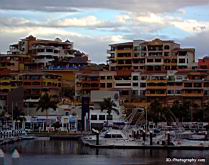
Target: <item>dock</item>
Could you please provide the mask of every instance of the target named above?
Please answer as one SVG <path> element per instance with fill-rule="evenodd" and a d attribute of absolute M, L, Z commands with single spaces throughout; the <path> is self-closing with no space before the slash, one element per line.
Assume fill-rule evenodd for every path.
<path fill-rule="evenodd" d="M 99 145 L 87 143 L 83 144 L 92 148 L 99 148 L 116 149 L 156 149 L 173 150 L 209 150 L 209 146 L 182 146 L 166 145 L 137 145 L 139 146 L 133 145 L 128 145 L 130 146 L 126 145 Z"/>

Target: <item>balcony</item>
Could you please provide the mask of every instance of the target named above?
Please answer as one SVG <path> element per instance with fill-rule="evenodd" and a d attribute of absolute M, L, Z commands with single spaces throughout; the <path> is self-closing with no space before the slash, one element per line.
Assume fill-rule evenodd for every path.
<path fill-rule="evenodd" d="M 162 90 L 166 90 L 167 88 L 167 86 L 147 86 L 146 90 L 147 88 L 147 90 L 152 89 Z"/>
<path fill-rule="evenodd" d="M 83 87 L 80 89 L 85 90 L 98 90 L 100 88 L 98 87 L 93 87 L 89 86 L 91 87 Z"/>
<path fill-rule="evenodd" d="M 81 80 L 82 85 L 83 84 L 87 83 L 85 84 L 91 84 L 96 83 L 94 84 L 100 83 L 100 80 Z"/>
<path fill-rule="evenodd" d="M 167 96 L 166 92 L 165 94 L 160 94 L 154 93 L 156 94 L 145 94 L 145 96 L 150 97 L 166 97 Z"/>
<path fill-rule="evenodd" d="M 125 59 L 130 60 L 132 59 L 132 56 L 116 56 L 116 60 L 121 60 L 119 59 L 123 60 L 121 59 L 127 60 Z"/>
<path fill-rule="evenodd" d="M 117 50 L 114 52 L 119 53 L 132 53 L 134 51 L 131 49 L 124 49 L 122 50 Z"/>
<path fill-rule="evenodd" d="M 107 50 L 107 54 L 115 53 L 115 50 Z"/>
<path fill-rule="evenodd" d="M 122 62 L 124 63 L 120 62 L 120 64 L 118 61 L 117 65 L 120 66 L 131 66 L 132 64 L 131 60 L 130 62 Z"/>
<path fill-rule="evenodd" d="M 204 93 L 182 93 L 182 96 L 185 97 L 203 97 L 204 95 Z"/>
<path fill-rule="evenodd" d="M 145 82 L 150 83 L 167 83 L 167 80 L 148 80 Z"/>

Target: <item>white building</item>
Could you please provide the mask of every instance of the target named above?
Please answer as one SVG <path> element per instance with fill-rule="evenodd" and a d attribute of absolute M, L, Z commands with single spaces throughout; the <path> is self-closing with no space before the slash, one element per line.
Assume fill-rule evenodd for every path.
<path fill-rule="evenodd" d="M 121 120 L 122 109 L 121 108 L 119 104 L 119 92 L 117 91 L 108 91 L 99 90 L 95 91 L 91 91 L 91 100 L 90 100 L 93 105 L 93 108 L 90 108 L 90 129 L 95 128 L 99 128 L 100 130 L 107 121 L 108 121 L 109 126 L 110 125 Z M 103 102 L 104 98 L 111 98 L 111 99 L 116 105 L 115 109 L 117 109 L 119 113 L 119 116 L 116 112 L 112 111 L 111 115 L 109 116 L 106 111 L 106 110 L 101 111 L 100 103 Z"/>

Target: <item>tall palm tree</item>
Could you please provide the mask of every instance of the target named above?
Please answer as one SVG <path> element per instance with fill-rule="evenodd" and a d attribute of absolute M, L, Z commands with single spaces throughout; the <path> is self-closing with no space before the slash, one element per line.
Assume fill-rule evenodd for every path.
<path fill-rule="evenodd" d="M 44 112 L 45 110 L 46 118 L 46 125 L 47 127 L 48 117 L 48 109 L 51 108 L 56 111 L 58 101 L 57 97 L 49 95 L 48 93 L 43 93 L 45 94 L 41 95 L 40 100 L 39 98 L 38 106 L 36 110 L 39 111 L 37 110 L 41 110 L 41 112 Z"/>
<path fill-rule="evenodd" d="M 207 121 L 208 123 L 209 119 L 209 102 L 208 100 L 205 104 L 203 109 L 202 110 L 202 121 Z"/>
<path fill-rule="evenodd" d="M 176 121 L 176 118 L 174 114 L 170 109 L 171 108 L 163 107 L 160 101 L 156 99 L 153 101 L 152 101 L 148 109 L 149 110 L 148 112 L 148 116 L 149 120 L 152 120 L 156 125 L 159 122 L 163 121 L 167 122 L 167 124 L 171 122 Z"/>
<path fill-rule="evenodd" d="M 23 122 L 27 121 L 26 120 L 25 115 L 25 113 L 20 110 L 19 110 L 17 106 L 15 106 L 13 112 L 13 119 L 16 123 L 15 122 L 15 127 L 16 125 L 19 130 L 20 127 L 20 123 L 22 126 Z"/>
<path fill-rule="evenodd" d="M 112 111 L 113 111 L 118 115 L 119 115 L 119 111 L 114 107 L 118 107 L 117 106 L 111 98 L 104 98 L 103 102 L 100 103 L 100 105 L 101 111 L 106 110 L 107 114 L 108 114 L 107 121 L 108 123 L 109 118 L 111 115 Z"/>
<path fill-rule="evenodd" d="M 1 111 L 0 114 L 0 118 L 2 127 L 2 129 L 4 125 L 4 121 L 6 120 L 5 114 L 5 111 Z"/>

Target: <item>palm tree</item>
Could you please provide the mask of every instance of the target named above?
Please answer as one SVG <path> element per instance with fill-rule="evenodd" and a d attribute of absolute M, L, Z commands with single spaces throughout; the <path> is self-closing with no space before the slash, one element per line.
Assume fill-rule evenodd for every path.
<path fill-rule="evenodd" d="M 117 115 L 119 115 L 119 111 L 114 107 L 118 107 L 117 106 L 111 98 L 104 98 L 103 102 L 100 103 L 100 105 L 101 111 L 106 110 L 108 114 L 107 118 L 107 122 L 108 124 L 108 120 L 110 119 L 110 117 L 113 110 Z"/>
<path fill-rule="evenodd" d="M 207 121 L 208 123 L 209 119 L 209 101 L 207 101 L 207 102 L 204 106 L 203 110 L 202 111 L 202 121 Z"/>
<path fill-rule="evenodd" d="M 16 121 L 16 122 L 15 126 L 17 126 L 18 129 L 20 128 L 20 123 L 22 125 L 24 121 L 25 123 L 26 119 L 24 116 L 25 116 L 25 113 L 20 110 L 19 110 L 17 106 L 15 106 L 13 112 L 13 120 Z M 17 125 L 16 124 L 19 124 Z"/>
<path fill-rule="evenodd" d="M 44 112 L 45 110 L 46 118 L 46 125 L 47 127 L 48 117 L 48 109 L 51 108 L 56 111 L 58 100 L 56 96 L 52 96 L 47 93 L 43 93 L 45 94 L 41 95 L 40 100 L 39 98 L 38 106 L 36 110 L 39 111 L 37 110 L 41 110 L 41 112 Z"/>
<path fill-rule="evenodd" d="M 4 125 L 4 121 L 6 120 L 5 114 L 5 111 L 4 110 L 0 112 L 0 118 L 2 127 L 2 129 Z"/>
<path fill-rule="evenodd" d="M 149 120 L 152 120 L 156 125 L 158 122 L 165 121 L 167 122 L 167 124 L 171 122 L 176 121 L 176 118 L 174 114 L 170 109 L 171 108 L 163 107 L 160 101 L 156 99 L 155 99 L 150 105 L 148 109 L 149 110 L 148 112 L 148 116 Z"/>

